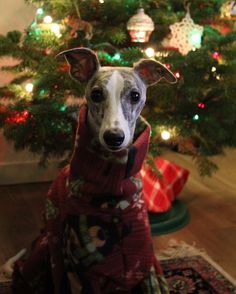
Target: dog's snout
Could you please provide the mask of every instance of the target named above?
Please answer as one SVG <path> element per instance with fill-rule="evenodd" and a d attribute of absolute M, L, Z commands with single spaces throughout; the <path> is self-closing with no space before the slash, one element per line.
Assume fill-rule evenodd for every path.
<path fill-rule="evenodd" d="M 111 129 L 104 132 L 103 138 L 106 144 L 110 147 L 114 147 L 116 148 L 121 146 L 124 141 L 125 137 L 125 136 L 124 132 L 120 129 L 114 128 L 115 129 Z"/>

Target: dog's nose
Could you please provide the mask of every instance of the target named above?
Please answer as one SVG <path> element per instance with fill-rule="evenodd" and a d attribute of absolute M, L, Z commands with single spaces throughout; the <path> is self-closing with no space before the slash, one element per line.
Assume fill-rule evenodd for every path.
<path fill-rule="evenodd" d="M 121 146 L 125 138 L 125 134 L 124 133 L 121 129 L 118 129 L 114 128 L 116 129 L 111 129 L 104 132 L 103 138 L 106 144 L 111 147 L 117 147 Z"/>

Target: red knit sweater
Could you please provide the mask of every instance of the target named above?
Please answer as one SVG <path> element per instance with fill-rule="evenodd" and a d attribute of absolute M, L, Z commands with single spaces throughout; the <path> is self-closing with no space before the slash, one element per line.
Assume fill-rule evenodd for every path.
<path fill-rule="evenodd" d="M 74 293 L 68 281 L 68 275 L 73 286 L 83 288 L 81 293 L 92 294 L 121 293 L 149 293 L 147 289 L 158 288 L 160 292 L 149 292 L 153 293 L 168 293 L 166 286 L 163 282 L 160 268 L 153 251 L 146 207 L 142 195 L 142 184 L 139 173 L 148 148 L 150 128 L 147 124 L 128 149 L 115 153 L 111 153 L 102 149 L 94 142 L 92 134 L 87 124 L 87 108 L 83 107 L 80 112 L 79 121 L 74 151 L 70 165 L 64 168 L 52 185 L 48 193 L 46 204 L 46 226 L 44 231 L 35 243 L 29 258 L 16 266 L 14 278 L 15 289 L 19 288 L 26 282 L 29 293 Z M 35 287 L 39 290 L 41 286 L 43 292 L 34 292 Z M 47 273 L 42 274 L 42 269 L 47 268 Z M 48 275 L 48 269 L 52 276 L 52 280 Z"/>

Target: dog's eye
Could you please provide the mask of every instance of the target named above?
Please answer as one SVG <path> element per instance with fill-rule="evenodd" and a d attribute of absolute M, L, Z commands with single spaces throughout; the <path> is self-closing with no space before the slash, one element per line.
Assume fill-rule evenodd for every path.
<path fill-rule="evenodd" d="M 96 103 L 98 103 L 102 101 L 104 99 L 102 90 L 98 89 L 94 89 L 91 93 L 91 94 L 90 96 L 92 101 Z"/>
<path fill-rule="evenodd" d="M 140 93 L 136 91 L 132 91 L 130 94 L 131 103 L 135 104 L 139 102 L 141 98 Z"/>

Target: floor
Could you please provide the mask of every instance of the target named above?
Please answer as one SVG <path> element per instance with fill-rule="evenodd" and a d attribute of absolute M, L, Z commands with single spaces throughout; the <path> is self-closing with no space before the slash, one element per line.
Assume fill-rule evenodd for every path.
<path fill-rule="evenodd" d="M 154 237 L 153 240 L 155 249 L 159 251 L 167 246 L 168 241 L 171 239 L 182 240 L 189 244 L 195 243 L 195 247 L 203 249 L 233 277 L 236 279 L 236 256 L 235 252 L 236 244 L 236 150 L 228 150 L 225 156 L 219 156 L 214 159 L 219 164 L 220 170 L 211 178 L 200 178 L 190 156 L 169 152 L 165 153 L 165 158 L 173 161 L 190 170 L 190 177 L 179 198 L 183 200 L 188 206 L 191 216 L 190 224 L 184 228 L 174 233 L 159 237 Z M 6 186 L 0 186 L 0 264 L 21 249 L 30 245 L 33 238 L 37 236 L 42 223 L 41 213 L 44 205 L 44 199 L 49 183 L 42 183 L 38 184 L 30 184 Z"/>

